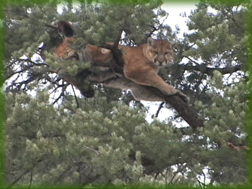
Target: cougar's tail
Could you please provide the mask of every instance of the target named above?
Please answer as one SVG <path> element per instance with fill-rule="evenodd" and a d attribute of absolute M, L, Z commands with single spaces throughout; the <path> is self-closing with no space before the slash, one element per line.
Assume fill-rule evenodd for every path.
<path fill-rule="evenodd" d="M 74 31 L 70 23 L 69 23 L 65 21 L 59 21 L 57 24 L 57 26 L 60 32 L 66 37 L 72 37 L 74 35 Z"/>

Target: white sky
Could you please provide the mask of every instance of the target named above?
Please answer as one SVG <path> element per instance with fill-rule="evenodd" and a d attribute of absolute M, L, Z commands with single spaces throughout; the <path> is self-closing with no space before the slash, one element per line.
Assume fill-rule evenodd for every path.
<path fill-rule="evenodd" d="M 195 3 L 196 5 L 197 1 L 193 2 L 180 2 L 176 3 L 172 2 L 173 3 L 165 2 L 163 6 L 161 7 L 169 13 L 169 15 L 165 23 L 170 26 L 174 31 L 176 25 L 180 28 L 182 36 L 183 32 L 187 31 L 186 20 L 188 19 L 181 16 L 179 15 L 185 12 L 187 16 L 188 16 L 192 10 L 196 9 Z"/>

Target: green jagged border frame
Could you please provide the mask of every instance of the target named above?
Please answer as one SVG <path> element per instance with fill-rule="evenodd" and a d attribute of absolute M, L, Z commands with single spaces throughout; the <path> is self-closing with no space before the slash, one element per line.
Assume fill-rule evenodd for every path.
<path fill-rule="evenodd" d="M 4 116 L 5 118 L 4 111 L 5 107 L 4 100 L 5 100 L 3 91 L 4 75 L 4 66 L 3 62 L 4 56 L 3 57 L 4 49 L 4 31 L 3 24 L 4 14 L 3 9 L 5 4 L 20 3 L 20 0 L 4 0 L 0 2 L 0 59 L 0 84 L 1 88 L 0 93 L 0 188 L 7 188 L 3 185 L 4 181 L 3 175 L 4 171 L 4 141 L 5 137 L 4 122 Z M 238 186 L 224 187 L 229 189 L 234 188 L 252 188 L 252 162 L 248 160 L 249 172 L 249 182 L 247 185 L 236 187 Z M 162 0 L 166 3 L 180 4 L 182 5 L 186 3 L 196 3 L 200 1 L 192 0 Z M 79 187 L 59 186 L 48 186 L 46 187 L 31 187 L 34 188 L 87 188 L 83 186 Z M 252 62 L 252 52 L 248 52 L 250 56 L 248 61 L 249 69 L 248 67 L 249 72 L 249 76 L 252 81 L 252 75 L 250 74 L 252 71 L 252 65 L 249 64 Z M 22 2 L 32 2 L 36 4 L 43 4 L 49 1 L 47 0 L 25 0 Z M 252 117 L 249 111 L 248 114 L 248 123 L 247 121 L 248 126 L 252 125 Z M 191 188 L 195 189 L 197 187 L 192 187 L 180 186 L 182 187 L 175 186 L 171 186 L 168 188 Z M 250 44 L 249 45 L 250 51 L 252 48 L 252 37 L 250 34 L 249 39 Z M 250 20 L 248 31 L 252 32 L 252 20 Z M 146 187 L 123 186 L 126 188 L 147 188 Z M 121 188 L 123 187 L 114 187 L 108 186 L 110 187 L 94 187 L 97 188 Z M 252 88 L 252 82 L 250 82 L 248 86 L 249 92 Z M 252 128 L 248 127 L 248 132 L 251 137 Z M 252 139 L 250 137 L 249 142 L 249 146 L 251 150 Z M 250 7 L 250 16 L 252 19 L 252 7 Z M 249 110 L 250 110 L 252 106 L 251 100 L 249 102 Z M 249 159 L 252 160 L 252 154 L 250 151 L 249 155 Z M 28 187 L 17 187 L 19 188 L 26 188 Z M 249 98 L 252 99 L 251 93 Z M 224 188 L 222 187 L 213 187 L 216 188 Z M 222 0 L 225 1 L 231 1 L 229 0 Z M 153 188 L 152 186 L 148 188 Z"/>

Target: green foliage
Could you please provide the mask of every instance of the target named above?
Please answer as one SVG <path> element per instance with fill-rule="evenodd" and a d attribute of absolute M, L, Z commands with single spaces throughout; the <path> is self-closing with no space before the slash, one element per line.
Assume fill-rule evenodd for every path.
<path fill-rule="evenodd" d="M 15 174 L 20 174 L 21 170 L 28 170 L 32 177 L 32 184 L 86 184 L 90 183 L 101 184 L 107 183 L 114 184 L 167 184 L 175 182 L 182 184 L 193 185 L 196 181 L 195 177 L 202 173 L 202 169 L 207 167 L 208 172 L 215 182 L 224 184 L 233 183 L 243 183 L 247 181 L 246 150 L 237 151 L 228 147 L 228 141 L 239 146 L 247 143 L 246 126 L 246 120 L 247 104 L 245 100 L 245 93 L 235 94 L 231 91 L 245 91 L 246 86 L 242 81 L 225 88 L 223 95 L 218 93 L 218 85 L 214 85 L 212 93 L 214 102 L 211 107 L 205 107 L 201 103 L 202 115 L 206 120 L 205 129 L 199 129 L 195 135 L 189 129 L 184 136 L 181 132 L 174 132 L 174 125 L 156 120 L 151 123 L 146 123 L 144 112 L 135 108 L 133 109 L 121 103 L 112 102 L 108 103 L 105 98 L 81 102 L 81 107 L 77 108 L 74 101 L 55 108 L 49 101 L 49 95 L 45 92 L 41 92 L 34 98 L 25 94 L 10 94 L 6 97 L 6 101 L 9 105 L 6 111 L 8 115 L 6 122 L 6 146 L 6 154 L 8 158 L 5 168 Z M 19 183 L 27 184 L 30 179 L 28 173 Z M 216 74 L 212 83 L 218 83 L 221 75 Z M 156 177 L 151 173 L 158 172 L 163 173 Z M 177 167 L 179 172 L 174 172 L 171 166 Z M 11 176 L 7 176 L 8 180 L 11 183 Z M 177 173 L 185 173 L 186 177 Z"/>
<path fill-rule="evenodd" d="M 188 17 L 189 32 L 181 39 L 177 39 L 175 34 L 168 25 L 160 23 L 160 18 L 164 18 L 168 15 L 160 8 L 161 2 L 153 0 L 147 1 L 104 1 L 81 0 L 79 4 L 65 3 L 60 12 L 58 8 L 59 1 L 52 1 L 45 4 L 23 3 L 5 5 L 4 25 L 5 29 L 5 52 L 4 57 L 6 70 L 5 74 L 6 84 L 5 97 L 6 101 L 5 112 L 5 179 L 7 185 L 21 186 L 70 185 L 91 186 L 102 185 L 150 185 L 154 187 L 180 185 L 192 186 L 244 184 L 248 182 L 247 160 L 248 156 L 248 135 L 247 130 L 248 98 L 247 84 L 250 82 L 246 73 L 248 54 L 248 40 L 247 21 L 251 17 L 248 13 L 249 1 L 224 3 L 208 0 L 201 1 Z M 166 38 L 178 42 L 176 49 L 176 63 L 173 68 L 163 69 L 161 74 L 165 80 L 191 96 L 192 104 L 204 121 L 206 126 L 195 130 L 180 128 L 172 122 L 176 116 L 169 117 L 169 121 L 160 122 L 157 117 L 150 124 L 146 120 L 147 110 L 140 102 L 134 101 L 130 93 L 106 88 L 98 84 L 94 86 L 96 91 L 95 98 L 89 99 L 81 98 L 67 88 L 67 84 L 54 74 L 47 73 L 47 67 L 57 70 L 63 67 L 67 69 L 70 74 L 75 75 L 79 69 L 88 69 L 91 65 L 85 62 L 58 61 L 49 50 L 41 54 L 39 47 L 42 43 L 46 44 L 51 39 L 49 34 L 52 30 L 43 24 L 55 24 L 59 20 L 66 20 L 72 22 L 77 42 L 74 48 L 78 49 L 88 43 L 99 45 L 116 40 L 122 29 L 126 34 L 120 42 L 129 45 L 143 44 L 149 36 Z M 34 54 L 39 55 L 44 55 L 44 59 L 34 58 Z M 241 66 L 237 73 L 233 66 Z M 206 177 L 206 183 L 199 176 Z M 208 12 L 210 7 L 216 12 Z M 223 68 L 228 68 L 223 76 Z M 55 38 L 55 43 L 62 39 Z"/>
<path fill-rule="evenodd" d="M 150 126 L 144 119 L 144 113 L 139 110 L 134 109 L 122 104 L 115 105 L 102 113 L 96 106 L 103 108 L 107 107 L 105 99 L 95 102 L 91 102 L 93 105 L 87 112 L 80 108 L 76 109 L 74 104 L 68 104 L 69 107 L 64 107 L 56 108 L 48 102 L 48 95 L 42 91 L 35 99 L 24 94 L 16 95 L 9 94 L 6 99 L 8 104 L 11 104 L 12 109 L 7 109 L 8 117 L 6 123 L 7 133 L 6 150 L 8 158 L 6 165 L 6 169 L 16 173 L 26 170 L 32 171 L 33 182 L 42 184 L 63 183 L 68 184 L 87 183 L 91 182 L 95 177 L 96 183 L 101 183 L 112 182 L 118 183 L 119 181 L 127 183 L 137 182 L 143 175 L 143 167 L 141 163 L 141 154 L 140 150 L 147 154 L 143 148 L 149 149 L 153 145 L 157 147 L 160 145 L 156 139 L 157 135 L 151 135 L 155 130 L 159 137 L 167 138 L 171 129 L 158 122 L 154 123 Z M 148 137 L 152 138 L 153 144 L 149 143 L 144 144 L 138 140 L 145 136 L 139 131 L 144 129 Z M 131 159 L 129 156 L 130 151 L 137 149 L 136 160 Z M 21 183 L 27 183 L 28 176 L 24 176 Z M 153 148 L 152 157 L 155 157 L 156 149 Z M 161 130 L 167 130 L 163 135 Z M 161 125 L 164 129 L 158 129 Z M 135 146 L 132 144 L 139 144 Z"/>
<path fill-rule="evenodd" d="M 201 106 L 202 111 L 202 115 L 205 119 L 205 127 L 202 134 L 207 141 L 207 145 L 213 150 L 209 153 L 211 161 L 206 164 L 209 166 L 209 172 L 212 177 L 216 177 L 216 181 L 223 184 L 234 183 L 232 184 L 239 183 L 248 182 L 248 178 L 245 176 L 248 172 L 247 159 L 247 153 L 242 150 L 248 142 L 247 126 L 248 126 L 247 120 L 248 120 L 247 116 L 248 112 L 247 85 L 246 81 L 242 79 L 238 81 L 234 82 L 230 85 L 224 85 L 222 82 L 223 78 L 221 74 L 215 71 L 213 79 L 209 81 L 213 86 L 210 91 L 212 98 L 212 106 Z M 232 144 L 239 148 L 231 150 Z M 235 162 L 239 162 L 239 164 L 232 164 Z"/>
<path fill-rule="evenodd" d="M 191 43 L 195 44 L 195 50 L 190 50 L 190 53 L 184 52 L 186 56 L 190 54 L 196 55 L 205 61 L 205 62 L 215 66 L 226 65 L 230 66 L 234 64 L 241 63 L 245 64 L 247 61 L 248 39 L 248 32 L 247 27 L 249 16 L 249 11 L 246 6 L 242 6 L 241 4 L 237 2 L 233 5 L 231 3 L 227 5 L 224 3 L 213 1 L 203 1 L 198 5 L 198 9 L 192 12 L 190 16 L 190 21 L 188 24 L 189 29 L 194 31 L 193 33 L 187 35 L 188 39 Z M 214 9 L 214 14 L 213 12 L 209 12 L 209 8 L 208 4 L 210 4 L 211 8 Z"/>

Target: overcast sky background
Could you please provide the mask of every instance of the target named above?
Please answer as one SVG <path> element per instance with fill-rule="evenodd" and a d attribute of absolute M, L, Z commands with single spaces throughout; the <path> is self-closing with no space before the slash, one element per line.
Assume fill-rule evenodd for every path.
<path fill-rule="evenodd" d="M 197 9 L 196 8 L 195 3 L 196 5 L 197 1 L 193 2 L 177 2 L 179 3 L 171 2 L 173 3 L 165 2 L 161 7 L 169 13 L 169 15 L 165 22 L 167 25 L 171 26 L 174 31 L 177 24 L 181 30 L 182 33 L 186 31 L 187 31 L 186 20 L 188 19 L 181 16 L 179 15 L 185 12 L 187 16 L 190 15 L 191 10 Z"/>

